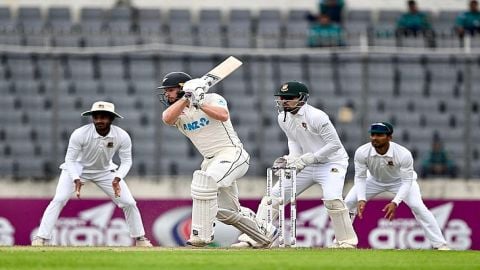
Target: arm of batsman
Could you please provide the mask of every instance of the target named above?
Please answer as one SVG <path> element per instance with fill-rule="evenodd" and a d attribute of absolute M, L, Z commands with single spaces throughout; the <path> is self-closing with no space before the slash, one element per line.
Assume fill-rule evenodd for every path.
<path fill-rule="evenodd" d="M 314 155 L 312 154 L 314 153 L 306 153 L 299 157 L 287 158 L 287 167 L 294 167 L 297 169 L 297 173 L 304 169 L 307 166 L 313 164 L 316 160 Z"/>

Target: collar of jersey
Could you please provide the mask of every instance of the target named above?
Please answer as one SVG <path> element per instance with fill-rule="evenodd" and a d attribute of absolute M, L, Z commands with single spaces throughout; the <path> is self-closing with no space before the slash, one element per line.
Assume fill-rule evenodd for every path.
<path fill-rule="evenodd" d="M 372 150 L 370 154 L 370 156 L 374 156 L 387 157 L 393 157 L 393 149 L 391 141 L 389 147 L 389 148 L 385 154 L 383 155 L 380 154 L 376 152 L 375 148 L 371 145 Z"/>
<path fill-rule="evenodd" d="M 307 104 L 304 104 L 298 111 L 296 114 L 297 115 L 303 116 L 305 113 L 305 108 Z"/>
<path fill-rule="evenodd" d="M 94 126 L 94 138 L 110 138 L 114 137 L 112 135 L 112 127 L 111 125 L 109 133 L 105 136 L 101 136 L 100 133 L 99 135 L 95 128 Z"/>

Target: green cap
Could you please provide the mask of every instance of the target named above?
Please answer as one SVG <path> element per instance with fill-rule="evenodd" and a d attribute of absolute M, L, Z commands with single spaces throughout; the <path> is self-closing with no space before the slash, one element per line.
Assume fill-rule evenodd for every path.
<path fill-rule="evenodd" d="M 390 135 L 393 134 L 393 125 L 387 122 L 376 122 L 378 123 L 373 123 L 370 128 L 369 133 L 374 134 L 386 134 Z"/>
<path fill-rule="evenodd" d="M 295 97 L 300 96 L 303 94 L 300 93 L 305 93 L 302 95 L 304 95 L 309 93 L 308 88 L 303 83 L 296 81 L 292 81 L 285 83 L 275 92 L 274 96 L 286 96 Z"/>

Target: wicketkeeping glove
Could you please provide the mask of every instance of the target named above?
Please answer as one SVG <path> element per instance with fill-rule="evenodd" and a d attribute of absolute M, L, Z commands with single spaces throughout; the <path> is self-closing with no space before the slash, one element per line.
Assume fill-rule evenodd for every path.
<path fill-rule="evenodd" d="M 278 158 L 273 162 L 272 168 L 273 168 L 272 172 L 277 176 L 280 176 L 279 169 L 280 168 L 285 168 L 287 164 L 287 156 L 283 156 Z"/>
<path fill-rule="evenodd" d="M 304 169 L 305 167 L 314 163 L 315 163 L 316 160 L 314 155 L 312 154 L 314 153 L 306 153 L 299 157 L 287 158 L 287 167 L 296 167 L 297 173 Z"/>

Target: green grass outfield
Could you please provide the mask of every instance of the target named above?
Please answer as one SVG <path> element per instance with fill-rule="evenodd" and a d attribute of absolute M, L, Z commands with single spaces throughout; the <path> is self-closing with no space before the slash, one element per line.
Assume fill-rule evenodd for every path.
<path fill-rule="evenodd" d="M 60 269 L 64 270 L 77 269 L 87 270 L 104 269 L 127 270 L 162 269 L 193 269 L 197 270 L 238 269 L 252 270 L 289 269 L 346 269 L 350 270 L 373 269 L 406 269 L 410 270 L 423 269 L 437 270 L 442 269 L 480 269 L 480 251 L 446 251 L 424 250 L 342 250 L 302 248 L 294 249 L 249 250 L 210 248 L 205 249 L 183 248 L 124 248 L 92 247 L 79 248 L 73 247 L 0 247 L 0 269 Z"/>

